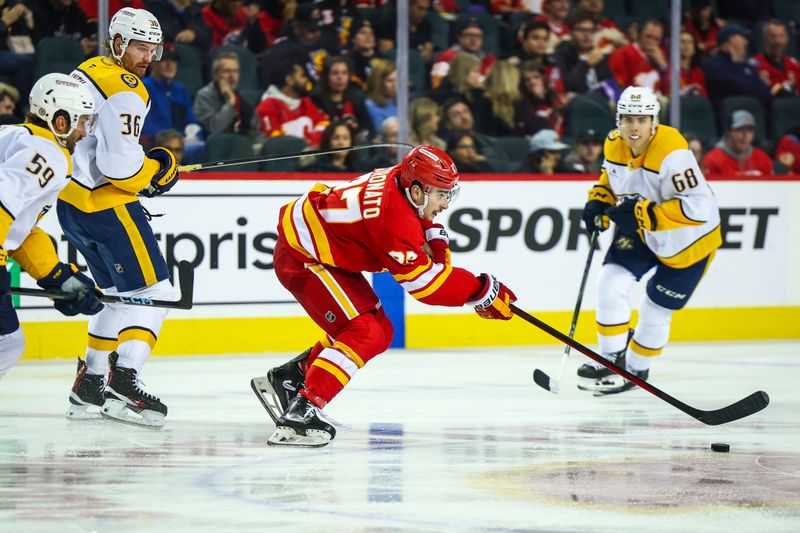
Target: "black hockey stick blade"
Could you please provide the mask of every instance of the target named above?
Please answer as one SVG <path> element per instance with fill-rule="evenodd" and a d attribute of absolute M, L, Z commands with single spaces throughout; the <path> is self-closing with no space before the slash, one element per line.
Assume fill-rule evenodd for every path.
<path fill-rule="evenodd" d="M 142 297 L 116 296 L 104 294 L 99 297 L 100 302 L 139 306 L 144 306 L 187 310 L 192 308 L 193 302 L 194 269 L 189 261 L 182 261 L 178 264 L 179 284 L 181 291 L 181 298 L 176 301 L 153 299 Z M 11 287 L 10 292 L 18 295 L 36 297 L 44 297 L 52 299 L 63 299 L 71 297 L 59 291 L 51 290 Z"/>
<path fill-rule="evenodd" d="M 686 404 L 622 368 L 607 360 L 600 355 L 542 321 L 511 304 L 510 307 L 513 313 L 593 360 L 601 364 L 613 372 L 621 376 L 699 421 L 708 425 L 720 425 L 746 417 L 764 409 L 769 403 L 769 397 L 765 391 L 758 391 L 728 406 L 716 410 L 708 411 L 697 409 Z"/>
<path fill-rule="evenodd" d="M 537 368 L 534 369 L 533 378 L 534 382 L 542 388 L 556 394 L 559 392 L 558 382 L 552 379 L 544 372 Z"/>

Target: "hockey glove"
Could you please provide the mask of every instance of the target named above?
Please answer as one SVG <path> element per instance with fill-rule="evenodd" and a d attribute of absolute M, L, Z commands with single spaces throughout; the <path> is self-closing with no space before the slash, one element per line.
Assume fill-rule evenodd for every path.
<path fill-rule="evenodd" d="M 70 297 L 54 300 L 54 308 L 66 316 L 74 316 L 78 314 L 93 315 L 99 312 L 104 307 L 98 298 L 103 295 L 95 286 L 94 281 L 80 272 L 74 264 L 59 263 L 48 275 L 37 281 L 38 285 L 47 290 L 59 290 Z"/>
<path fill-rule="evenodd" d="M 609 220 L 605 212 L 616 203 L 616 198 L 609 188 L 603 185 L 597 184 L 590 189 L 588 196 L 588 200 L 585 205 L 582 217 L 587 230 L 591 235 L 596 231 L 602 232 L 609 228 Z"/>
<path fill-rule="evenodd" d="M 173 153 L 168 149 L 161 147 L 155 147 L 148 151 L 147 156 L 160 164 L 160 169 L 153 177 L 149 186 L 142 190 L 140 194 L 147 197 L 152 197 L 163 194 L 173 187 L 179 178 L 179 173 L 177 167 L 177 162 Z"/>
<path fill-rule="evenodd" d="M 516 301 L 516 295 L 492 275 L 483 273 L 478 278 L 482 285 L 481 290 L 466 304 L 474 306 L 476 313 L 483 318 L 488 319 L 492 319 L 509 320 L 512 316 L 512 312 L 510 308 L 510 304 Z"/>
<path fill-rule="evenodd" d="M 654 204 L 649 200 L 641 200 L 625 199 L 623 202 L 607 211 L 608 217 L 616 223 L 622 233 L 631 234 L 635 233 L 640 229 L 651 231 L 656 231 L 656 219 L 654 209 Z"/>
<path fill-rule="evenodd" d="M 425 230 L 425 237 L 431 252 L 431 257 L 435 263 L 449 265 L 450 263 L 449 237 L 444 227 L 440 224 L 432 224 Z"/>
<path fill-rule="evenodd" d="M 602 232 L 609 228 L 609 217 L 605 214 L 611 206 L 604 202 L 597 200 L 591 200 L 585 204 L 582 216 L 584 223 L 589 234 L 592 234 L 596 231 Z"/>

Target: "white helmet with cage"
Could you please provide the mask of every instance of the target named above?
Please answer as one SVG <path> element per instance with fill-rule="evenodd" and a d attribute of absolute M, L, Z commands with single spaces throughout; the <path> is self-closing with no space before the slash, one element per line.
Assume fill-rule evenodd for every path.
<path fill-rule="evenodd" d="M 653 116 L 651 136 L 655 131 L 658 124 L 660 109 L 660 104 L 657 97 L 650 88 L 646 87 L 629 86 L 622 93 L 617 103 L 616 114 L 616 127 L 620 128 L 620 117 L 624 115 L 636 115 Z"/>
<path fill-rule="evenodd" d="M 62 145 L 65 145 L 67 139 L 77 127 L 81 116 L 89 116 L 93 118 L 95 111 L 95 103 L 91 92 L 86 85 L 65 74 L 59 73 L 51 73 L 43 76 L 34 84 L 29 96 L 30 113 L 40 119 L 46 122 L 49 128 Z M 54 123 L 55 117 L 60 112 L 66 113 L 69 120 L 69 127 L 67 132 L 59 133 L 55 130 Z"/>
<path fill-rule="evenodd" d="M 157 45 L 152 57 L 153 62 L 160 60 L 163 50 L 163 39 L 161 27 L 156 17 L 147 10 L 128 7 L 125 7 L 116 12 L 110 21 L 108 33 L 109 39 L 108 43 L 113 57 L 117 62 L 121 62 L 122 57 L 131 41 L 136 40 Z M 114 49 L 114 39 L 118 36 L 122 39 L 119 56 Z"/>

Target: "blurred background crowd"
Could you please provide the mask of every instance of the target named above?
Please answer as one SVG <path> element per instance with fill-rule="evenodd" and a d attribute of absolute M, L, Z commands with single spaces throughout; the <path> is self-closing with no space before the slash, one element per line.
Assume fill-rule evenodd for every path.
<path fill-rule="evenodd" d="M 597 173 L 602 162 L 602 141 L 614 125 L 614 103 L 626 85 L 650 86 L 662 99 L 661 123 L 670 123 L 669 0 L 409 0 L 410 142 L 435 144 L 451 153 L 462 173 Z M 398 141 L 396 49 L 397 8 L 393 0 L 109 0 L 109 14 L 125 6 L 149 9 L 160 21 L 166 45 L 162 60 L 152 64 L 145 81 L 152 103 L 140 137 L 145 147 L 166 146 L 187 163 Z M 800 34 L 800 0 L 683 0 L 680 39 L 680 128 L 707 175 L 746 176 L 800 173 Z M 67 72 L 97 52 L 97 0 L 1 0 L 0 32 L 0 124 L 21 122 L 32 82 L 49 71 Z M 356 172 L 396 163 L 397 151 L 387 148 L 238 167 L 239 171 L 293 171 Z"/>

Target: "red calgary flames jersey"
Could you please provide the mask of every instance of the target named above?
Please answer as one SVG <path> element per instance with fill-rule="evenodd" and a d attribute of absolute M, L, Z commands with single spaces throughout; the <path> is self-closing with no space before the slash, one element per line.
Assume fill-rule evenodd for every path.
<path fill-rule="evenodd" d="M 427 304 L 450 306 L 462 306 L 480 290 L 481 282 L 468 271 L 445 264 L 435 263 L 422 249 L 425 239 L 420 220 L 400 189 L 397 182 L 399 166 L 377 170 L 332 188 L 319 183 L 301 197 L 282 208 L 278 230 L 298 259 L 307 263 L 319 263 L 355 272 L 388 270 L 410 295 Z"/>

